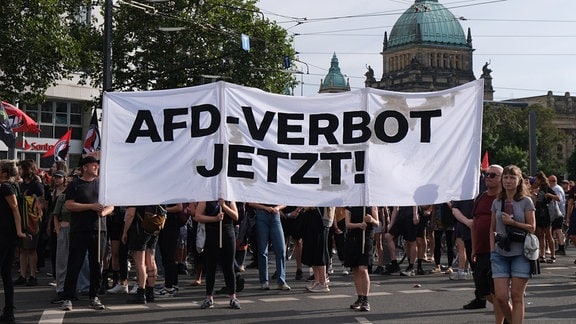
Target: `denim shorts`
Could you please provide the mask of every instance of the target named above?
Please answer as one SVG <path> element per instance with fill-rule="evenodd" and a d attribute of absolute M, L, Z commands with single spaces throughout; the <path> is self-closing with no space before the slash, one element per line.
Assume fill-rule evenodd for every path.
<path fill-rule="evenodd" d="M 532 278 L 530 262 L 524 255 L 510 256 L 503 256 L 496 252 L 492 252 L 490 258 L 491 262 L 492 274 L 492 278 L 509 278 L 513 277 L 520 278 Z"/>

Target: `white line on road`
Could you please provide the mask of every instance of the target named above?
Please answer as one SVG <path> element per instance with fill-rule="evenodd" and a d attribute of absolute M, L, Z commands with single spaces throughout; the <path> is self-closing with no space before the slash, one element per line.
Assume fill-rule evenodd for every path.
<path fill-rule="evenodd" d="M 434 291 L 432 290 L 427 289 L 424 289 L 420 290 L 407 290 L 397 291 L 400 293 L 411 294 L 426 293 L 430 293 Z"/>
<path fill-rule="evenodd" d="M 298 298 L 288 297 L 281 297 L 279 298 L 265 298 L 259 299 L 260 301 L 267 302 L 275 302 L 292 301 L 296 301 L 300 300 Z"/>
<path fill-rule="evenodd" d="M 356 317 L 355 319 L 358 323 L 365 324 L 370 324 L 371 322 L 366 318 L 360 317 Z"/>
<path fill-rule="evenodd" d="M 41 324 L 59 324 L 63 323 L 64 316 L 66 312 L 61 310 L 49 309 L 51 310 L 44 310 L 40 319 L 38 323 Z"/>
<path fill-rule="evenodd" d="M 308 298 L 318 300 L 323 299 L 327 299 L 344 298 L 351 298 L 351 296 L 349 295 L 339 295 L 333 294 L 335 295 L 329 294 L 325 295 L 316 295 L 308 296 Z"/>

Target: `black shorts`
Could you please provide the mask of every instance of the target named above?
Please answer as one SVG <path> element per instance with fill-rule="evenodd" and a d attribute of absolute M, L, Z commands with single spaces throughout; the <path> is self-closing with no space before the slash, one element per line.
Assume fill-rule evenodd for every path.
<path fill-rule="evenodd" d="M 140 229 L 132 227 L 128 233 L 128 246 L 131 251 L 141 251 L 150 250 L 154 251 L 157 243 L 158 237 L 147 233 L 140 228 Z"/>
<path fill-rule="evenodd" d="M 300 216 L 296 218 L 281 218 L 282 227 L 284 232 L 285 236 L 290 236 L 294 239 L 297 240 L 302 238 L 304 231 L 304 220 L 305 214 L 304 216 Z"/>
<path fill-rule="evenodd" d="M 402 235 L 405 241 L 413 242 L 416 241 L 417 236 L 419 227 L 420 224 L 414 225 L 412 217 L 403 217 L 401 218 L 396 218 L 394 223 L 390 229 L 389 233 L 396 238 Z"/>
<path fill-rule="evenodd" d="M 347 234 L 345 244 L 345 253 L 344 262 L 346 267 L 354 268 L 360 266 L 371 266 L 373 258 L 373 231 L 366 231 L 365 235 L 364 246 L 364 253 L 362 253 L 362 235 L 351 235 Z"/>
<path fill-rule="evenodd" d="M 107 230 L 108 238 L 112 241 L 120 241 L 122 236 L 124 224 L 124 222 L 121 223 L 117 222 L 107 222 Z"/>
<path fill-rule="evenodd" d="M 562 229 L 564 221 L 564 217 L 558 217 L 551 223 L 552 230 Z"/>
<path fill-rule="evenodd" d="M 551 224 L 550 218 L 547 212 L 547 211 L 536 210 L 536 226 L 540 228 L 542 228 L 549 227 Z"/>

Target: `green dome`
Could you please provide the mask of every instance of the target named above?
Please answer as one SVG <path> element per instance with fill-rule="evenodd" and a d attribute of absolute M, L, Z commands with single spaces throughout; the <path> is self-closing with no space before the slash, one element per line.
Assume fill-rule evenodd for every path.
<path fill-rule="evenodd" d="M 419 44 L 444 45 L 468 47 L 466 36 L 458 20 L 452 13 L 436 0 L 416 0 L 414 4 L 403 13 L 396 22 L 391 31 L 387 46 L 388 48 L 401 46 L 418 43 Z"/>
<path fill-rule="evenodd" d="M 331 66 L 328 73 L 323 81 L 323 86 L 333 88 L 341 88 L 346 89 L 348 85 L 346 80 L 341 71 L 339 67 L 339 63 L 335 53 L 334 52 L 331 62 Z"/>

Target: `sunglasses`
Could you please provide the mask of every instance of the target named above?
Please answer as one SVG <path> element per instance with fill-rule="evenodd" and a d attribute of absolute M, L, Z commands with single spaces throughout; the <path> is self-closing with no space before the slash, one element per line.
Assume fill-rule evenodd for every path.
<path fill-rule="evenodd" d="M 484 175 L 488 178 L 494 178 L 500 176 L 500 174 L 496 173 L 487 173 Z"/>

